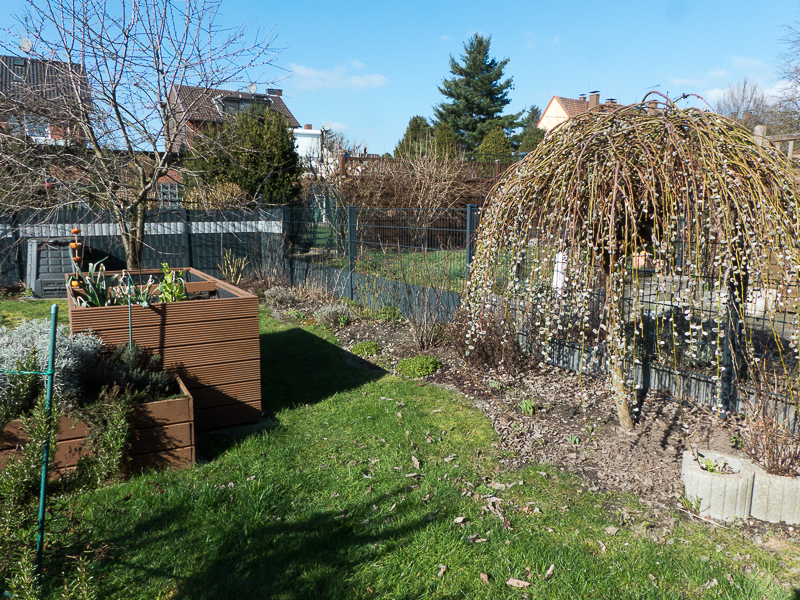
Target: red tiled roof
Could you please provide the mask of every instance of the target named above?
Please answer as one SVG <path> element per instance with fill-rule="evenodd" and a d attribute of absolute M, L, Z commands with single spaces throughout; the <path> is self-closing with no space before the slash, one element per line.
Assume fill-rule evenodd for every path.
<path fill-rule="evenodd" d="M 295 128 L 301 126 L 283 101 L 279 91 L 275 93 L 259 94 L 227 90 L 186 86 L 174 86 L 170 92 L 170 102 L 176 102 L 175 111 L 178 118 L 190 121 L 221 122 L 224 118 L 218 106 L 218 101 L 223 98 L 234 98 L 267 102 L 270 109 L 277 112 L 285 117 L 290 127 Z M 272 89 L 267 92 L 274 92 Z"/>

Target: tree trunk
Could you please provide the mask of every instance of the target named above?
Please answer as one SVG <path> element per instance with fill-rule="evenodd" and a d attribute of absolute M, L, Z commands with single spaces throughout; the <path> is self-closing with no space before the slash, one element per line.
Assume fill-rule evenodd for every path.
<path fill-rule="evenodd" d="M 616 257 L 612 256 L 606 280 L 606 304 L 610 303 L 611 309 L 607 317 L 608 334 L 606 341 L 606 350 L 610 365 L 610 374 L 615 403 L 621 428 L 626 431 L 631 431 L 635 428 L 631 412 L 630 394 L 625 382 L 625 358 L 626 348 L 625 339 L 624 300 L 624 279 L 618 294 L 614 287 L 614 269 Z"/>

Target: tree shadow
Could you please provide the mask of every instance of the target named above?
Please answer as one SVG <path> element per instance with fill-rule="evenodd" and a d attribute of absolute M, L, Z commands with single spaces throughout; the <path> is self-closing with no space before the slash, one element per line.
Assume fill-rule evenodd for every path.
<path fill-rule="evenodd" d="M 337 393 L 353 389 L 383 376 L 386 372 L 349 353 L 323 338 L 299 328 L 293 328 L 284 331 L 260 335 L 261 364 L 262 411 L 273 419 L 280 410 L 300 405 L 313 404 L 330 397 Z"/>
<path fill-rule="evenodd" d="M 362 564 L 371 563 L 409 543 L 434 522 L 426 517 L 404 518 L 402 507 L 392 511 L 397 496 L 408 491 L 408 487 L 398 487 L 379 498 L 372 495 L 350 503 L 344 509 L 320 511 L 290 519 L 280 518 L 285 512 L 282 505 L 291 504 L 292 498 L 264 498 L 265 509 L 258 523 L 246 522 L 232 510 L 223 533 L 200 531 L 188 534 L 184 528 L 169 528 L 170 523 L 192 520 L 199 509 L 187 500 L 137 521 L 131 529 L 117 532 L 113 538 L 97 539 L 116 549 L 113 554 L 95 562 L 93 569 L 104 575 L 104 596 L 113 597 L 130 589 L 143 589 L 154 578 L 176 582 L 177 597 L 199 599 L 273 597 L 289 600 L 303 600 L 311 598 L 342 598 L 366 595 L 365 589 L 356 589 L 357 574 Z M 197 542 L 190 556 L 168 557 L 170 547 L 176 546 L 191 547 L 192 535 Z M 217 504 L 233 502 L 230 490 L 219 486 Z M 192 561 L 175 569 L 175 560 Z M 453 515 L 439 514 L 436 520 L 447 519 Z"/>

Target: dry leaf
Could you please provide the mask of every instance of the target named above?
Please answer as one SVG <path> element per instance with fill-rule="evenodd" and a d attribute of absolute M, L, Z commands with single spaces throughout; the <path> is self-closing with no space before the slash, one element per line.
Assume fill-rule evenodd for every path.
<path fill-rule="evenodd" d="M 461 524 L 467 521 L 467 518 L 462 516 L 458 516 L 460 517 L 456 517 L 453 522 L 456 524 Z"/>
<path fill-rule="evenodd" d="M 612 536 L 616 535 L 619 531 L 619 528 L 612 526 L 607 526 L 604 531 L 607 535 Z"/>
<path fill-rule="evenodd" d="M 606 552 L 606 548 L 605 544 L 601 541 L 598 541 L 598 543 L 602 552 Z"/>
<path fill-rule="evenodd" d="M 479 578 L 480 576 L 480 579 L 484 584 L 488 585 L 490 584 L 488 575 L 485 573 L 481 572 Z"/>
<path fill-rule="evenodd" d="M 416 457 L 412 455 L 411 457 L 412 463 L 413 464 L 415 469 L 419 469 L 420 467 L 420 462 Z"/>
<path fill-rule="evenodd" d="M 440 567 L 438 572 L 437 575 L 438 578 L 441 578 L 446 571 L 447 570 L 447 566 L 445 565 L 439 565 L 439 567 Z"/>
<path fill-rule="evenodd" d="M 525 581 L 514 578 L 509 578 L 506 582 L 507 585 L 518 588 L 525 588 L 531 585 L 530 582 Z"/>
<path fill-rule="evenodd" d="M 546 580 L 550 580 L 553 576 L 555 567 L 554 564 L 551 564 L 544 576 L 545 581 Z"/>

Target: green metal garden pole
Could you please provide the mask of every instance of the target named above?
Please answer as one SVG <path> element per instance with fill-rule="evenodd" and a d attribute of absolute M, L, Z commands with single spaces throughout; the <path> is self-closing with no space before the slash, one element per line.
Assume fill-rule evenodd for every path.
<path fill-rule="evenodd" d="M 46 398 L 46 434 L 43 452 L 39 504 L 38 531 L 36 557 L 36 575 L 40 575 L 41 569 L 44 534 L 44 521 L 48 468 L 49 445 L 51 421 L 53 386 L 57 325 L 58 305 L 54 303 L 51 307 L 51 332 L 48 368 L 45 373 L 47 377 Z"/>

